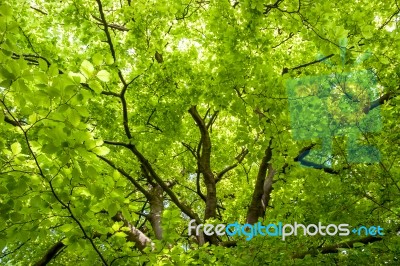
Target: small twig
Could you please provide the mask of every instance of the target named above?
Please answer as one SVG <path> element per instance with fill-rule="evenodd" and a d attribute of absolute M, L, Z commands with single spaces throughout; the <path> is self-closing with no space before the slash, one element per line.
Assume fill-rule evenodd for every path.
<path fill-rule="evenodd" d="M 46 13 L 46 12 L 39 9 L 35 7 L 31 6 L 30 7 L 30 8 L 44 15 L 48 15 L 48 13 Z"/>

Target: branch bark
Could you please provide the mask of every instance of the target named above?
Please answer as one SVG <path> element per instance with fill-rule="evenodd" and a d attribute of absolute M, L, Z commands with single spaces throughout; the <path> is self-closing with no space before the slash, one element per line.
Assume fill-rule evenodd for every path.
<path fill-rule="evenodd" d="M 164 182 L 161 178 L 155 171 L 152 166 L 143 154 L 139 152 L 134 144 L 128 143 L 109 141 L 104 141 L 104 143 L 118 146 L 122 146 L 127 148 L 136 156 L 138 160 L 141 164 L 148 172 L 152 177 L 156 183 L 160 185 L 170 198 L 173 203 L 183 212 L 191 218 L 196 220 L 196 223 L 201 224 L 202 222 L 198 215 L 194 212 L 193 212 L 191 208 L 180 201 L 172 190 L 170 184 Z"/>
<path fill-rule="evenodd" d="M 104 27 L 104 31 L 106 35 L 107 39 L 107 42 L 109 46 L 111 54 L 114 60 L 115 63 L 116 59 L 116 55 L 112 41 L 111 36 L 109 32 L 109 26 L 106 21 L 105 16 L 102 5 L 102 3 L 100 0 L 96 0 L 96 2 L 97 2 L 101 20 L 102 24 Z"/>
<path fill-rule="evenodd" d="M 40 260 L 35 263 L 34 265 L 37 266 L 44 266 L 48 264 L 58 253 L 59 251 L 65 247 L 67 246 L 60 241 L 59 241 L 50 247 Z"/>
<path fill-rule="evenodd" d="M 149 245 L 153 244 L 152 243 L 151 239 L 147 236 L 145 234 L 130 223 L 124 218 L 121 212 L 119 212 L 112 218 L 114 222 L 115 221 L 122 221 L 124 224 L 124 226 L 129 228 L 130 229 L 127 233 L 126 231 L 127 236 L 127 240 L 135 243 L 137 247 L 140 251 L 144 251 L 142 250 Z"/>
<path fill-rule="evenodd" d="M 150 192 L 151 196 L 149 200 L 150 208 L 149 220 L 152 226 L 156 239 L 157 239 L 161 240 L 163 236 L 163 233 L 161 224 L 162 212 L 164 208 L 163 201 L 163 190 L 160 185 L 157 184 L 156 186 L 152 188 Z"/>
<path fill-rule="evenodd" d="M 7 116 L 5 114 L 4 119 L 5 122 L 14 126 L 20 126 L 20 122 L 19 122 L 16 120 L 11 119 Z"/>
<path fill-rule="evenodd" d="M 216 180 L 212 171 L 210 162 L 211 158 L 211 154 L 212 146 L 210 136 L 208 130 L 210 124 L 206 125 L 205 121 L 199 114 L 196 108 L 196 106 L 192 106 L 188 111 L 196 123 L 200 131 L 201 137 L 201 149 L 200 156 L 198 156 L 197 163 L 199 171 L 203 174 L 204 180 L 205 185 L 207 190 L 206 195 L 206 205 L 204 217 L 205 221 L 207 219 L 216 217 L 217 199 L 216 184 Z"/>
<path fill-rule="evenodd" d="M 339 252 L 338 248 L 354 248 L 354 244 L 357 243 L 361 243 L 366 244 L 376 242 L 381 240 L 384 238 L 379 237 L 369 236 L 364 238 L 343 242 L 332 245 L 319 248 L 312 249 L 312 250 L 300 253 L 295 254 L 291 257 L 294 259 L 302 259 L 307 255 L 316 256 L 321 253 L 322 254 L 338 253 Z"/>
<path fill-rule="evenodd" d="M 390 93 L 390 92 L 383 95 L 379 98 L 371 102 L 370 105 L 364 107 L 363 112 L 366 114 L 370 113 L 368 112 L 370 111 L 385 103 L 387 101 L 395 97 L 396 96 L 394 93 Z M 400 88 L 400 87 L 398 88 L 399 90 Z"/>
<path fill-rule="evenodd" d="M 253 193 L 252 198 L 247 214 L 247 223 L 252 224 L 257 223 L 259 217 L 264 217 L 266 208 L 270 199 L 270 195 L 272 191 L 272 183 L 275 172 L 270 163 L 272 156 L 272 150 L 271 146 L 272 142 L 271 138 L 269 145 L 266 149 L 259 168 Z M 268 176 L 266 175 L 268 171 Z"/>

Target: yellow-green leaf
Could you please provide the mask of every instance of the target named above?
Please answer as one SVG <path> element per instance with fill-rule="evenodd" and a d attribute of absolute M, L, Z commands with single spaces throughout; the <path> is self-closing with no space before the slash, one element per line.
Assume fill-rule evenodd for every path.
<path fill-rule="evenodd" d="M 104 82 L 108 82 L 110 78 L 110 75 L 108 71 L 104 70 L 100 70 L 97 74 L 98 79 Z"/>
<path fill-rule="evenodd" d="M 11 147 L 11 148 L 13 155 L 18 155 L 21 151 L 22 150 L 21 145 L 17 142 L 16 142 L 12 144 Z"/>

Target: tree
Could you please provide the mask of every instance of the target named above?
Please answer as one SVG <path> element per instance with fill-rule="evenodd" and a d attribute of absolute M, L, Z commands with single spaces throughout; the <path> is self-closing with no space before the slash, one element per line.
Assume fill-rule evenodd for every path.
<path fill-rule="evenodd" d="M 0 5 L 0 159 L 0 262 L 9 265 L 199 265 L 330 264 L 396 264 L 399 254 L 400 181 L 399 138 L 399 37 L 398 26 L 400 7 L 388 1 L 310 1 L 306 0 L 248 1 L 67 1 L 11 1 Z M 353 229 L 362 226 L 382 226 L 384 236 L 351 234 L 347 236 L 299 235 L 285 238 L 257 236 L 247 242 L 244 236 L 189 235 L 188 225 L 191 220 L 196 224 L 262 223 L 305 224 L 349 224 Z"/>

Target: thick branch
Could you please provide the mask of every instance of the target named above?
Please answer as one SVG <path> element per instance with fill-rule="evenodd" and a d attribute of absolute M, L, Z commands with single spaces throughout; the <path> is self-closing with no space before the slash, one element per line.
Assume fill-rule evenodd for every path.
<path fill-rule="evenodd" d="M 110 141 L 104 141 L 104 143 L 113 145 L 122 146 L 127 148 L 136 156 L 139 161 L 147 170 L 154 179 L 162 188 L 168 195 L 172 201 L 178 208 L 192 219 L 196 219 L 196 223 L 201 224 L 202 222 L 196 213 L 193 212 L 190 207 L 180 202 L 180 200 L 176 197 L 175 193 L 171 189 L 170 185 L 162 180 L 159 175 L 155 172 L 153 168 L 146 158 L 138 151 L 135 145 L 127 143 Z"/>
<path fill-rule="evenodd" d="M 199 170 L 197 170 L 196 175 L 196 191 L 197 193 L 204 202 L 206 202 L 206 198 L 204 194 L 202 193 L 200 183 L 200 174 Z"/>
<path fill-rule="evenodd" d="M 180 202 L 180 200 L 176 197 L 175 193 L 171 190 L 170 186 L 161 179 L 159 175 L 155 172 L 153 168 L 146 158 L 138 151 L 135 145 L 131 144 L 130 143 L 129 148 L 132 152 L 149 172 L 150 174 L 154 179 L 163 189 L 168 195 L 174 204 L 179 208 L 187 215 L 192 219 L 195 219 L 198 224 L 202 223 L 199 217 L 192 211 L 190 207 Z"/>
<path fill-rule="evenodd" d="M 45 61 L 48 67 L 50 67 L 51 64 L 49 60 L 42 56 L 29 54 L 22 54 L 23 59 L 30 62 L 37 64 L 39 64 L 38 60 L 36 59 L 41 59 Z M 13 52 L 12 57 L 14 59 L 18 59 L 22 56 Z M 63 72 L 59 73 L 62 74 L 62 73 Z"/>
<path fill-rule="evenodd" d="M 136 245 L 140 251 L 144 251 L 143 250 L 148 244 L 152 244 L 152 240 L 148 237 L 141 231 L 127 221 L 123 216 L 121 212 L 118 212 L 112 219 L 115 221 L 122 221 L 124 222 L 124 226 L 129 228 L 130 229 L 127 233 L 126 231 L 128 241 L 136 243 Z"/>
<path fill-rule="evenodd" d="M 135 77 L 128 83 L 125 80 L 120 69 L 118 69 L 118 75 L 123 85 L 123 87 L 119 97 L 121 99 L 123 116 L 123 124 L 126 135 L 128 139 L 132 139 L 132 135 L 129 128 L 128 121 L 128 116 L 127 103 L 125 98 L 125 94 L 129 85 L 141 75 L 138 75 Z M 107 23 L 103 9 L 102 4 L 100 0 L 96 0 L 97 3 L 99 8 L 100 18 L 101 19 L 96 19 L 101 22 L 104 27 L 104 31 L 106 35 L 108 44 L 111 52 L 111 54 L 114 60 L 115 63 L 116 61 L 116 55 L 115 51 L 110 34 L 109 29 L 110 25 Z M 111 95 L 116 96 L 113 94 L 108 94 Z"/>
<path fill-rule="evenodd" d="M 298 253 L 292 256 L 292 258 L 297 259 L 302 259 L 307 255 L 316 256 L 321 253 L 322 254 L 337 253 L 339 252 L 338 248 L 354 248 L 354 244 L 356 243 L 360 243 L 365 244 L 376 242 L 381 240 L 384 238 L 379 237 L 369 236 L 364 238 L 360 239 L 343 242 L 332 245 L 314 249 L 306 252 Z"/>
<path fill-rule="evenodd" d="M 4 120 L 7 124 L 8 123 L 14 126 L 20 126 L 20 122 L 19 122 L 16 120 L 11 119 L 7 116 L 5 114 L 4 119 Z"/>
<path fill-rule="evenodd" d="M 294 159 L 295 162 L 300 162 L 301 166 L 302 165 L 316 169 L 320 169 L 327 173 L 332 174 L 339 174 L 339 171 L 333 169 L 325 166 L 324 164 L 318 164 L 304 159 L 311 151 L 311 150 L 315 145 L 316 144 L 311 144 L 311 145 L 302 149 L 297 157 L 295 158 Z"/>
<path fill-rule="evenodd" d="M 273 179 L 274 176 L 276 172 L 273 168 L 271 163 L 269 163 L 268 166 L 268 173 L 263 185 L 263 194 L 261 200 L 262 205 L 263 209 L 262 218 L 265 214 L 266 209 L 268 206 L 269 202 L 271 198 L 271 194 L 273 189 L 272 185 L 274 180 Z"/>
<path fill-rule="evenodd" d="M 104 95 L 113 96 L 119 98 L 120 98 L 120 94 L 118 93 L 113 92 L 109 91 L 103 91 L 100 93 Z M 89 89 L 91 91 L 95 91 L 86 83 L 80 83 L 83 87 Z"/>
<path fill-rule="evenodd" d="M 108 91 L 102 91 L 101 94 L 106 95 L 117 97 L 121 96 L 117 93 Z"/>
<path fill-rule="evenodd" d="M 59 251 L 65 247 L 67 246 L 60 241 L 51 246 L 50 248 L 44 255 L 41 259 L 34 264 L 36 266 L 44 266 L 48 264 L 58 253 Z"/>
<path fill-rule="evenodd" d="M 183 142 L 180 143 L 185 147 L 186 147 L 186 148 L 193 156 L 197 161 L 198 158 L 194 150 L 190 145 Z"/>
<path fill-rule="evenodd" d="M 333 169 L 325 166 L 323 164 L 319 164 L 302 159 L 302 160 L 299 161 L 301 165 L 303 165 L 311 168 L 318 169 L 319 169 L 325 172 L 325 173 L 334 174 L 336 175 L 339 174 L 339 171 Z"/>
<path fill-rule="evenodd" d="M 118 74 L 120 79 L 123 84 L 123 89 L 121 90 L 120 97 L 122 106 L 123 116 L 123 124 L 126 136 L 129 138 L 127 139 L 132 139 L 132 135 L 130 131 L 128 119 L 128 111 L 127 104 L 125 96 L 125 94 L 130 84 L 140 77 L 140 75 L 135 76 L 129 83 L 126 82 L 120 70 L 118 70 Z"/>
<path fill-rule="evenodd" d="M 155 112 L 156 112 L 156 108 L 154 108 L 151 113 L 147 120 L 146 125 L 147 125 L 161 132 L 163 132 L 163 130 L 158 127 L 159 126 L 154 125 L 151 123 L 151 119 Z"/>
<path fill-rule="evenodd" d="M 197 163 L 199 171 L 203 174 L 206 187 L 207 191 L 206 200 L 206 206 L 204 218 L 206 219 L 210 218 L 214 218 L 216 215 L 217 202 L 216 187 L 216 180 L 212 171 L 210 162 L 211 154 L 211 149 L 212 149 L 210 136 L 208 131 L 208 127 L 212 124 L 216 116 L 216 114 L 212 117 L 209 124 L 207 126 L 204 120 L 199 114 L 196 108 L 196 106 L 192 106 L 188 111 L 189 112 L 199 128 L 201 136 L 201 152 L 199 157 L 198 155 Z"/>
<path fill-rule="evenodd" d="M 29 238 L 27 241 L 22 243 L 14 249 L 12 250 L 8 250 L 8 247 L 7 250 L 9 251 L 5 252 L 3 251 L 5 250 L 2 250 L 0 258 L 0 261 L 4 258 L 16 252 L 22 248 L 26 243 L 27 245 L 28 240 L 29 242 L 30 240 Z"/>
<path fill-rule="evenodd" d="M 390 23 L 394 17 L 398 15 L 400 13 L 400 9 L 397 9 L 379 28 L 379 30 L 380 30 Z"/>
<path fill-rule="evenodd" d="M 266 5 L 264 6 L 266 7 L 264 12 L 263 13 L 264 15 L 268 15 L 270 11 L 274 8 L 277 8 L 280 3 L 284 1 L 282 0 L 277 0 L 274 4 Z"/>
<path fill-rule="evenodd" d="M 372 110 L 383 104 L 387 101 L 395 97 L 396 96 L 394 93 L 390 93 L 390 92 L 383 95 L 379 98 L 371 102 L 369 106 L 365 106 L 363 110 L 364 113 L 367 114 Z M 400 87 L 398 88 L 399 90 L 400 88 Z"/>
<path fill-rule="evenodd" d="M 161 187 L 162 186 L 157 185 L 151 189 L 151 197 L 149 201 L 150 205 L 150 209 L 149 220 L 152 226 L 156 239 L 161 240 L 163 236 L 163 233 L 161 223 L 162 213 L 164 205 L 163 204 L 163 191 Z"/>
<path fill-rule="evenodd" d="M 232 247 L 236 247 L 237 245 L 237 241 L 223 241 L 225 242 L 221 242 L 220 245 L 224 247 L 229 247 L 227 248 Z"/>
<path fill-rule="evenodd" d="M 211 156 L 211 142 L 207 126 L 204 121 L 199 114 L 196 108 L 196 106 L 192 106 L 189 110 L 189 112 L 199 128 L 201 135 L 201 144 L 202 142 L 201 150 L 201 154 L 199 159 L 200 167 L 201 165 L 200 171 L 204 174 L 205 171 L 205 179 L 209 180 L 214 179 L 214 177 L 211 170 L 210 160 Z"/>
<path fill-rule="evenodd" d="M 266 149 L 259 168 L 256 180 L 255 186 L 252 197 L 252 200 L 248 209 L 247 216 L 247 223 L 252 224 L 256 223 L 258 220 L 258 218 L 264 217 L 266 207 L 269 202 L 263 202 L 271 197 L 269 196 L 272 190 L 272 178 L 275 172 L 270 165 L 270 161 L 272 157 L 272 149 L 271 147 L 272 141 L 271 139 L 269 145 Z M 264 189 L 264 187 L 268 188 L 266 192 Z M 269 172 L 268 177 L 267 176 L 267 171 Z M 269 195 L 265 195 L 266 193 Z"/>

